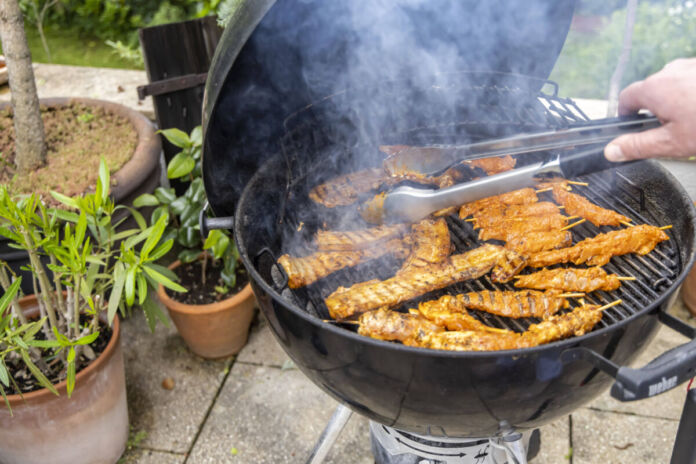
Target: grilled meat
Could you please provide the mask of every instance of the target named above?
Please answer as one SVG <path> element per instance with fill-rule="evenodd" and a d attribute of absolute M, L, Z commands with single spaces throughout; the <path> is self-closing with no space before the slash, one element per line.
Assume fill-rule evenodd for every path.
<path fill-rule="evenodd" d="M 511 170 L 516 166 L 516 159 L 509 155 L 485 158 L 475 160 L 465 161 L 463 163 L 464 165 L 481 169 L 488 175 L 492 175 Z"/>
<path fill-rule="evenodd" d="M 378 188 L 382 185 L 384 176 L 383 171 L 379 168 L 373 168 L 339 176 L 317 186 L 310 191 L 309 196 L 311 200 L 324 206 L 330 208 L 349 205 L 357 201 L 360 195 Z"/>
<path fill-rule="evenodd" d="M 420 314 L 440 326 L 450 330 L 463 331 L 461 330 L 483 331 L 487 331 L 499 333 L 504 333 L 509 332 L 506 330 L 489 327 L 473 317 L 466 311 L 466 306 L 462 301 L 461 296 L 446 295 L 436 300 L 427 301 L 419 304 L 418 309 L 409 310 L 415 314 Z"/>
<path fill-rule="evenodd" d="M 383 192 L 376 195 L 362 204 L 360 208 L 360 214 L 365 221 L 372 224 L 381 224 L 384 219 L 384 212 L 383 207 L 386 196 L 386 192 Z"/>
<path fill-rule="evenodd" d="M 540 252 L 530 255 L 528 265 L 532 267 L 546 267 L 554 264 L 571 262 L 576 265 L 583 264 L 594 266 L 601 266 L 607 264 L 612 257 L 632 253 L 644 255 L 652 251 L 657 244 L 669 239 L 666 233 L 658 227 L 647 225 L 640 225 L 603 233 L 591 238 L 585 239 L 570 247 Z"/>
<path fill-rule="evenodd" d="M 403 272 L 408 269 L 414 267 L 423 267 L 435 264 L 441 262 L 449 256 L 451 251 L 451 244 L 449 230 L 445 219 L 441 218 L 436 220 L 426 219 L 416 224 L 412 228 L 411 238 L 414 242 L 412 250 L 399 272 Z"/>
<path fill-rule="evenodd" d="M 579 195 L 567 191 L 562 185 L 555 184 L 552 191 L 555 201 L 564 206 L 565 210 L 568 215 L 579 216 L 586 219 L 596 226 L 608 225 L 611 226 L 619 226 L 623 222 L 630 222 L 630 219 L 614 211 L 602 208 Z"/>
<path fill-rule="evenodd" d="M 559 230 L 567 225 L 567 217 L 560 215 L 555 215 L 551 216 L 542 216 L 522 217 L 506 219 L 501 221 L 496 225 L 489 227 L 480 229 L 478 237 L 482 241 L 494 239 L 505 241 L 513 241 L 516 237 L 519 241 L 519 236 L 523 236 L 534 231 L 546 231 Z"/>
<path fill-rule="evenodd" d="M 410 249 L 405 241 L 398 239 L 393 239 L 377 247 L 354 251 L 320 251 L 304 257 L 295 257 L 285 254 L 279 257 L 278 261 L 288 276 L 288 286 L 293 289 L 308 285 L 334 272 L 347 267 L 351 267 L 368 260 L 378 258 L 386 254 L 391 254 L 397 257 L 405 257 Z"/>
<path fill-rule="evenodd" d="M 391 177 L 418 176 L 423 176 L 422 174 L 409 170 L 402 161 L 402 156 L 410 156 L 415 154 L 419 157 L 439 156 L 441 150 L 439 148 L 427 147 L 420 147 L 404 145 L 383 145 L 378 148 L 389 156 L 383 162 L 384 171 Z M 482 169 L 486 174 L 491 175 L 510 170 L 514 168 L 516 163 L 516 159 L 509 155 L 504 156 L 492 157 L 468 161 L 464 161 L 462 164 L 469 167 Z"/>
<path fill-rule="evenodd" d="M 457 302 L 467 308 L 474 309 L 505 317 L 516 318 L 533 317 L 546 318 L 556 313 L 562 308 L 568 307 L 567 299 L 557 296 L 561 293 L 557 291 L 540 292 L 536 291 L 491 291 L 485 290 L 480 292 L 472 292 L 461 294 L 456 297 Z"/>
<path fill-rule="evenodd" d="M 532 325 L 523 333 L 514 333 L 494 334 L 482 332 L 466 331 L 459 331 L 426 333 L 411 342 L 423 347 L 434 349 L 464 351 L 488 351 L 527 348 L 574 336 L 579 336 L 591 330 L 602 319 L 602 313 L 596 305 L 586 305 L 574 309 L 572 312 L 553 316 L 546 320 Z"/>
<path fill-rule="evenodd" d="M 394 341 L 399 341 L 408 345 L 413 345 L 415 340 L 430 333 L 437 333 L 443 331 L 443 327 L 430 321 L 423 316 L 411 314 L 406 314 L 382 308 L 377 310 L 368 312 L 361 314 L 358 320 L 359 324 L 358 334 L 381 340 Z"/>
<path fill-rule="evenodd" d="M 551 289 L 573 292 L 581 292 L 588 293 L 599 290 L 608 291 L 616 290 L 620 287 L 621 283 L 617 275 L 613 274 L 608 274 L 601 267 L 598 266 L 585 269 L 571 268 L 544 269 L 535 273 L 518 276 L 515 285 L 516 287 L 540 289 L 540 290 Z"/>
<path fill-rule="evenodd" d="M 520 217 L 537 216 L 556 215 L 562 213 L 556 204 L 549 202 L 543 201 L 535 203 L 516 205 L 509 205 L 504 211 L 504 217 Z M 478 216 L 476 220 L 481 220 Z"/>
<path fill-rule="evenodd" d="M 572 242 L 572 234 L 570 231 L 552 230 L 547 230 L 545 231 L 534 231 L 519 235 L 508 237 L 505 247 L 513 250 L 520 254 L 525 256 L 542 251 L 556 249 L 570 246 Z"/>
<path fill-rule="evenodd" d="M 384 225 L 362 230 L 344 231 L 321 230 L 317 232 L 315 239 L 317 247 L 320 251 L 354 251 L 381 245 L 390 240 L 401 235 L 407 231 L 409 226 L 406 224 L 397 224 L 393 225 Z"/>
<path fill-rule="evenodd" d="M 441 263 L 420 267 L 411 267 L 384 281 L 375 280 L 359 283 L 348 288 L 340 287 L 325 299 L 331 318 L 344 319 L 380 307 L 392 308 L 406 301 L 432 291 L 445 287 L 454 283 L 480 277 L 493 269 L 492 278 L 500 281 L 512 278 L 525 264 L 525 259 L 511 251 L 499 246 L 488 244 L 461 254 L 453 255 Z"/>
<path fill-rule="evenodd" d="M 535 190 L 531 188 L 526 188 L 486 198 L 462 205 L 459 214 L 462 219 L 472 215 L 489 210 L 504 208 L 513 205 L 536 203 L 538 200 Z"/>

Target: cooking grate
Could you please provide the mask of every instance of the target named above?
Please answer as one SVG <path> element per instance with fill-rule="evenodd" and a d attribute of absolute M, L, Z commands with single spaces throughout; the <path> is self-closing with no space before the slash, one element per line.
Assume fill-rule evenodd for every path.
<path fill-rule="evenodd" d="M 286 134 L 282 141 L 283 150 L 289 169 L 288 195 L 281 218 L 283 252 L 299 255 L 310 254 L 309 241 L 321 222 L 331 222 L 342 216 L 342 221 L 360 229 L 360 218 L 354 215 L 355 208 L 336 208 L 330 211 L 312 204 L 307 198 L 308 189 L 339 173 L 361 168 L 351 158 L 358 148 L 376 151 L 376 147 L 363 144 L 336 143 L 334 130 L 326 130 L 318 120 L 314 107 L 308 107 L 286 119 Z M 494 85 L 465 88 L 485 96 L 485 103 L 479 95 L 477 110 L 485 109 L 476 120 L 471 109 L 455 113 L 469 115 L 467 119 L 393 130 L 384 134 L 385 143 L 447 143 L 464 134 L 470 138 L 474 130 L 478 138 L 490 136 L 492 130 L 499 135 L 501 127 L 506 130 L 562 128 L 584 122 L 587 118 L 572 100 L 558 97 L 556 84 L 551 84 L 552 93 L 535 93 L 531 99 L 524 88 Z M 672 285 L 681 267 L 676 241 L 672 239 L 657 246 L 655 250 L 646 256 L 630 255 L 615 257 L 604 267 L 608 272 L 636 277 L 636 281 L 624 281 L 619 290 L 611 292 L 595 292 L 585 297 L 586 302 L 603 305 L 622 298 L 623 303 L 608 309 L 597 328 L 609 326 L 627 318 L 652 303 Z M 390 258 L 382 258 L 339 271 L 307 287 L 290 290 L 280 266 L 273 266 L 271 274 L 276 291 L 321 320 L 330 318 L 323 300 L 337 288 L 372 279 L 385 279 L 394 275 L 401 262 Z M 641 188 L 620 172 L 611 170 L 577 179 L 589 183 L 587 187 L 574 186 L 574 190 L 600 206 L 615 210 L 632 219 L 635 224 L 665 225 L 665 220 L 657 207 L 647 201 Z M 462 282 L 428 294 L 408 302 L 398 309 L 404 311 L 422 301 L 438 298 L 443 295 L 485 290 L 516 290 L 512 283 L 496 284 L 485 276 L 478 279 Z M 447 219 L 455 254 L 481 245 L 471 224 L 451 215 Z M 471 314 L 491 326 L 521 331 L 540 320 L 533 318 L 511 319 L 473 310 Z M 596 227 L 586 222 L 572 229 L 574 243 L 613 228 Z M 516 102 L 511 108 L 495 104 L 503 99 Z M 540 199 L 551 200 L 551 193 L 540 193 Z M 453 92 L 452 88 L 440 86 L 437 91 Z M 306 153 L 321 161 L 307 162 Z M 580 304 L 575 299 L 567 311 Z M 536 155 L 526 155 L 524 159 L 530 159 Z M 522 272 L 535 272 L 534 268 Z"/>

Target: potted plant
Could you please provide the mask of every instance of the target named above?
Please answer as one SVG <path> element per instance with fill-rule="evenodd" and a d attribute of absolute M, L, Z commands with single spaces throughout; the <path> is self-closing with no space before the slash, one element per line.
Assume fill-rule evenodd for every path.
<path fill-rule="evenodd" d="M 143 309 L 152 330 L 158 320 L 166 323 L 166 318 L 148 292 L 161 283 L 175 290 L 184 290 L 173 281 L 173 273 L 154 262 L 170 250 L 174 241 L 162 239 L 166 224 L 165 217 L 149 227 L 141 219 L 139 228 L 116 232 L 117 222 L 112 218 L 124 206 L 116 206 L 109 196 L 109 173 L 105 163 L 101 160 L 95 193 L 72 198 L 54 192 L 52 196 L 69 210 L 47 209 L 36 194 L 14 199 L 4 186 L 0 186 L 0 234 L 10 240 L 13 246 L 27 252 L 34 295 L 20 299 L 15 296 L 21 278 L 13 280 L 5 262 L 0 264 L 0 285 L 6 290 L 0 302 L 0 392 L 7 406 L 0 409 L 0 462 L 35 463 L 116 462 L 124 450 L 128 435 L 128 420 L 123 359 L 120 344 L 120 331 L 117 313 L 138 303 Z"/>
<path fill-rule="evenodd" d="M 201 175 L 201 130 L 199 126 L 188 135 L 177 128 L 161 131 L 170 143 L 182 149 L 169 161 L 167 173 L 169 179 L 185 179 L 190 181 L 185 192 L 177 197 L 174 188 L 158 187 L 153 194 L 145 194 L 136 199 L 135 206 L 155 206 L 151 221 L 157 222 L 166 216 L 169 224 L 164 237 L 173 237 L 180 248 L 177 260 L 168 267 L 178 276 L 183 287 L 187 288 L 186 297 L 171 294 L 161 285 L 158 290 L 159 299 L 167 306 L 170 315 L 182 337 L 193 352 L 205 358 L 219 358 L 237 353 L 246 343 L 249 327 L 254 313 L 255 299 L 245 270 L 241 264 L 236 246 L 227 231 L 213 230 L 203 242 L 200 236 L 198 218 L 206 200 Z"/>

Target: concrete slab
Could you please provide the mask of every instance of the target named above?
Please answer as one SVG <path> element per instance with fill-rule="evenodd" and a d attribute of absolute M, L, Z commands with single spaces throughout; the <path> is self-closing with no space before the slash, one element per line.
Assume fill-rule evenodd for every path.
<path fill-rule="evenodd" d="M 248 363 L 269 366 L 282 367 L 291 361 L 282 349 L 273 336 L 263 316 L 257 313 L 251 328 L 247 344 L 237 356 L 237 363 Z"/>
<path fill-rule="evenodd" d="M 39 98 L 58 97 L 78 97 L 102 99 L 125 105 L 143 113 L 150 118 L 154 120 L 154 110 L 151 96 L 141 102 L 138 100 L 136 87 L 148 83 L 145 71 L 60 65 L 35 63 L 34 70 Z M 0 101 L 10 101 L 10 91 L 9 86 L 3 84 L 0 88 Z"/>
<path fill-rule="evenodd" d="M 572 413 L 572 422 L 573 464 L 594 464 L 598 463 L 611 464 L 628 463 L 635 464 L 665 462 L 669 461 L 678 425 L 677 421 L 658 419 L 651 419 L 631 415 L 591 410 L 584 408 Z"/>
<path fill-rule="evenodd" d="M 568 455 L 570 448 L 569 421 L 567 416 L 552 423 L 548 424 L 540 429 L 541 435 L 541 447 L 537 457 L 531 462 L 534 464 L 556 464 L 564 462 L 565 458 Z"/>
<path fill-rule="evenodd" d="M 306 459 L 336 406 L 336 402 L 316 387 L 297 369 L 283 369 L 237 363 L 232 370 L 189 457 L 188 464 L 217 463 L 289 463 L 302 462 Z M 338 463 L 371 463 L 367 421 L 355 416 L 346 427 L 335 445 L 327 462 Z"/>
<path fill-rule="evenodd" d="M 127 451 L 116 464 L 180 464 L 184 462 L 186 455 L 184 454 L 177 454 L 147 449 L 136 448 Z"/>
<path fill-rule="evenodd" d="M 138 446 L 160 450 L 178 452 L 187 452 L 225 376 L 230 360 L 207 361 L 191 353 L 173 327 L 158 326 L 154 334 L 150 334 L 142 312 L 137 312 L 123 323 L 123 343 L 126 368 L 126 376 L 130 423 L 134 433 L 143 431 L 147 434 Z M 162 381 L 169 377 L 175 382 L 172 390 L 163 389 Z"/>

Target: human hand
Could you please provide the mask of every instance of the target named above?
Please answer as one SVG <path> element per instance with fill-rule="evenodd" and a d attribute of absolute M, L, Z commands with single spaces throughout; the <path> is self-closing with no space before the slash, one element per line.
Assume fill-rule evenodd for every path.
<path fill-rule="evenodd" d="M 624 89 L 619 96 L 619 115 L 635 114 L 639 109 L 647 109 L 660 119 L 663 125 L 661 127 L 638 133 L 628 134 L 618 137 L 608 144 L 604 151 L 606 158 L 612 161 L 622 161 L 655 157 L 665 157 L 684 158 L 696 155 L 696 59 L 679 59 L 669 63 L 661 70 L 642 81 L 635 82 Z"/>

